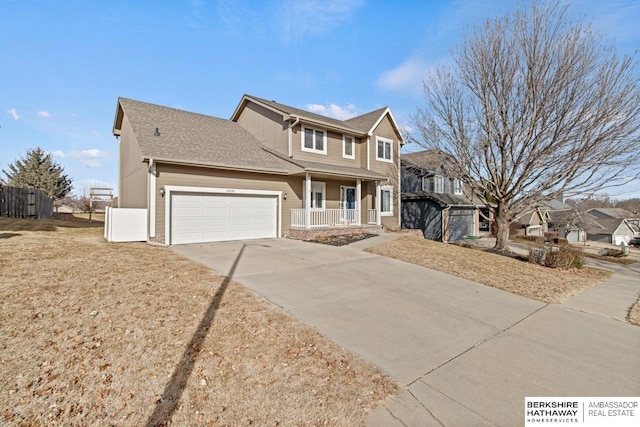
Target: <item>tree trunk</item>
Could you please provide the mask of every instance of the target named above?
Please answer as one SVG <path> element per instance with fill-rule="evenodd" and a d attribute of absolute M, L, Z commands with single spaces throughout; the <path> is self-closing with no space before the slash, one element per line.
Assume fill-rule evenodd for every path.
<path fill-rule="evenodd" d="M 506 212 L 504 212 L 504 209 L 499 205 L 495 213 L 495 220 L 497 228 L 496 237 L 496 243 L 493 249 L 500 250 L 509 250 L 509 246 L 508 246 L 510 230 L 509 229 L 510 224 L 507 218 Z"/>

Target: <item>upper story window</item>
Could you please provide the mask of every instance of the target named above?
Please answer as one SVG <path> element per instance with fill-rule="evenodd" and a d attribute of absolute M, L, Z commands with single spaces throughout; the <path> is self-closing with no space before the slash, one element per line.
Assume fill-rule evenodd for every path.
<path fill-rule="evenodd" d="M 355 159 L 355 154 L 354 137 L 350 136 L 343 135 L 343 156 L 344 158 Z"/>
<path fill-rule="evenodd" d="M 377 142 L 376 159 L 377 161 L 393 162 L 393 140 L 388 139 L 380 137 L 376 137 Z"/>
<path fill-rule="evenodd" d="M 463 193 L 463 190 L 462 183 L 460 180 L 451 178 L 451 182 L 452 192 L 459 195 Z"/>
<path fill-rule="evenodd" d="M 445 192 L 445 188 L 444 183 L 445 183 L 444 178 L 443 176 L 439 176 L 437 175 L 433 177 L 434 186 L 432 190 L 436 193 L 443 193 Z"/>
<path fill-rule="evenodd" d="M 327 154 L 326 133 L 323 131 L 310 128 L 304 127 L 303 132 L 302 139 L 302 143 L 301 150 L 304 151 L 313 152 L 323 154 Z"/>

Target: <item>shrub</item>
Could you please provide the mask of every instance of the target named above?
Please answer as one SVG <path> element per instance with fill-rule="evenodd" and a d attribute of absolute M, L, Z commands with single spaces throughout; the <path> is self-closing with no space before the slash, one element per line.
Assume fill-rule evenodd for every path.
<path fill-rule="evenodd" d="M 547 252 L 544 261 L 544 265 L 551 268 L 558 268 L 562 269 L 573 268 L 582 268 L 584 264 L 585 256 L 582 249 L 566 245 L 562 246 L 556 247 L 554 249 Z"/>
<path fill-rule="evenodd" d="M 583 250 L 569 245 L 565 245 L 561 246 L 549 246 L 542 248 L 529 248 L 529 262 L 535 263 L 541 265 L 551 268 L 557 269 L 580 268 L 584 267 L 585 256 Z"/>
<path fill-rule="evenodd" d="M 553 241 L 557 241 L 555 240 L 559 238 L 559 233 L 557 232 L 545 232 L 544 235 L 545 240 L 550 242 Z"/>
<path fill-rule="evenodd" d="M 624 253 L 620 250 L 609 248 L 604 248 L 600 250 L 599 250 L 598 254 L 601 256 L 620 258 L 627 256 L 628 255 Z"/>
<path fill-rule="evenodd" d="M 557 241 L 558 244 L 561 245 L 566 245 L 568 244 L 568 240 L 565 238 L 558 238 Z"/>
<path fill-rule="evenodd" d="M 544 243 L 544 237 L 542 236 L 521 236 L 524 240 L 531 241 L 536 243 L 540 243 L 540 244 Z"/>
<path fill-rule="evenodd" d="M 529 250 L 528 261 L 531 263 L 539 264 L 540 265 L 544 265 L 544 261 L 546 252 L 545 248 L 530 247 Z"/>

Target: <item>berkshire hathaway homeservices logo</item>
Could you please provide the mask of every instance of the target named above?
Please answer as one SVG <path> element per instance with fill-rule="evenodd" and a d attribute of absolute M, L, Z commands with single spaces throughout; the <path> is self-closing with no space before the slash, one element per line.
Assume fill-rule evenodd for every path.
<path fill-rule="evenodd" d="M 540 426 L 564 426 L 568 425 L 584 427 L 635 427 L 640 426 L 640 397 L 525 397 L 525 427 Z"/>

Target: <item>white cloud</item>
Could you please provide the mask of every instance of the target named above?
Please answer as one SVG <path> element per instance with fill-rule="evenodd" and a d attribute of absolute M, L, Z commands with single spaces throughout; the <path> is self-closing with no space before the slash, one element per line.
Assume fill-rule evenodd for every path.
<path fill-rule="evenodd" d="M 11 108 L 13 109 L 7 110 L 7 111 L 12 117 L 16 122 L 18 120 L 22 117 L 17 113 L 15 108 Z"/>
<path fill-rule="evenodd" d="M 48 112 L 44 110 L 40 110 L 36 113 L 42 118 L 44 118 L 46 119 L 51 117 L 51 114 Z"/>
<path fill-rule="evenodd" d="M 296 0 L 282 0 L 282 5 L 278 8 L 281 12 L 278 18 L 278 23 L 282 25 L 283 36 L 285 40 L 299 40 L 307 34 L 317 36 L 330 32 L 344 21 L 348 20 L 357 9 L 363 4 L 363 0 L 308 0 L 304 1 Z"/>
<path fill-rule="evenodd" d="M 81 164 L 85 167 L 92 168 L 98 168 L 102 166 L 101 160 L 93 158 L 89 158 L 91 159 L 85 159 L 81 160 Z"/>
<path fill-rule="evenodd" d="M 353 117 L 357 115 L 356 108 L 354 104 L 348 104 L 344 106 L 339 105 L 334 103 L 329 103 L 324 105 L 318 104 L 310 104 L 306 105 L 306 109 L 311 112 L 333 118 L 341 120 L 345 120 Z"/>
<path fill-rule="evenodd" d="M 413 95 L 418 95 L 422 93 L 422 83 L 427 74 L 430 67 L 428 63 L 417 58 L 409 58 L 397 67 L 387 71 L 383 72 L 377 81 L 377 85 L 382 88 L 391 91 L 395 91 L 409 93 Z"/>
<path fill-rule="evenodd" d="M 74 159 L 79 160 L 82 166 L 90 168 L 97 168 L 102 166 L 102 159 L 106 159 L 112 157 L 109 153 L 105 151 L 97 149 L 87 149 L 89 150 L 76 151 L 72 151 L 66 153 L 60 150 L 53 151 L 51 154 L 55 157 L 62 158 L 70 158 Z"/>
<path fill-rule="evenodd" d="M 85 150 L 78 152 L 72 152 L 72 157 L 81 159 L 92 158 L 109 158 L 110 156 L 108 152 L 102 150 L 96 149 L 88 149 L 90 150 Z"/>

